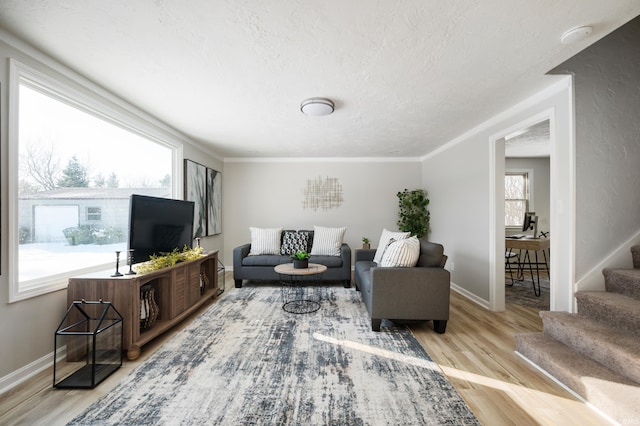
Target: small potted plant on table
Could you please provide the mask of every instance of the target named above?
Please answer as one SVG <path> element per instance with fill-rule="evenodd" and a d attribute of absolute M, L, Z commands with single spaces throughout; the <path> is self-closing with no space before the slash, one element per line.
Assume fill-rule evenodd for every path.
<path fill-rule="evenodd" d="M 310 254 L 303 250 L 299 250 L 294 254 L 292 256 L 293 261 L 293 265 L 295 269 L 303 269 L 308 268 L 308 266 Z"/>
<path fill-rule="evenodd" d="M 362 248 L 365 249 L 370 249 L 370 242 L 368 238 L 367 237 L 363 237 L 362 240 L 363 244 Z"/>

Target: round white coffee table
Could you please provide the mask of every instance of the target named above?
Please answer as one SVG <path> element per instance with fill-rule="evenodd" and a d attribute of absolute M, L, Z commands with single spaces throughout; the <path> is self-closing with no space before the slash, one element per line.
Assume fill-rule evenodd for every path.
<path fill-rule="evenodd" d="M 307 268 L 294 268 L 292 263 L 278 265 L 274 267 L 275 272 L 279 274 L 282 287 L 283 304 L 282 308 L 287 312 L 297 314 L 302 314 L 315 312 L 320 309 L 319 297 L 313 294 L 318 287 L 312 284 L 321 284 L 321 274 L 328 270 L 325 265 L 309 263 Z M 305 278 L 312 278 L 310 280 Z"/>

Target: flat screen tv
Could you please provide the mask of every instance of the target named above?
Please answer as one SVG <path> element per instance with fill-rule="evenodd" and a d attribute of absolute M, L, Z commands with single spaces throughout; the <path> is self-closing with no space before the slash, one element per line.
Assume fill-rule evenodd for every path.
<path fill-rule="evenodd" d="M 132 264 L 148 261 L 151 255 L 171 252 L 177 248 L 181 251 L 185 246 L 192 248 L 193 238 L 194 202 L 132 194 L 130 200 L 129 231 L 128 250 L 133 249 Z"/>

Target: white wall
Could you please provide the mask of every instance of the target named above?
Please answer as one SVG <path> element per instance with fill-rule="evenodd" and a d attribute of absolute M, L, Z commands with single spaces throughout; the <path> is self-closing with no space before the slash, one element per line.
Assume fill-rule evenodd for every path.
<path fill-rule="evenodd" d="M 439 153 L 424 160 L 422 170 L 422 185 L 429 191 L 430 197 L 431 229 L 430 239 L 444 245 L 446 253 L 449 257 L 447 265 L 452 274 L 452 280 L 467 292 L 488 303 L 490 265 L 488 261 L 489 221 L 489 200 L 488 196 L 489 172 L 488 164 L 489 158 L 487 135 L 467 139 L 461 143 L 453 144 Z"/>
<path fill-rule="evenodd" d="M 1 237 L 0 316 L 0 381 L 0 391 L 22 380 L 52 362 L 53 340 L 54 332 L 63 317 L 67 307 L 66 289 L 14 303 L 8 303 L 9 273 L 11 267 L 8 256 L 9 249 L 8 238 L 8 208 L 9 204 L 8 191 L 8 97 L 9 79 L 8 58 L 14 58 L 31 67 L 60 79 L 85 94 L 108 104 L 122 116 L 140 123 L 148 130 L 182 141 L 184 158 L 190 158 L 217 170 L 222 170 L 223 163 L 212 155 L 199 149 L 184 136 L 73 72 L 39 52 L 9 35 L 0 31 L 0 84 L 0 138 L 2 142 L 0 149 L 1 196 L 0 201 Z M 203 243 L 205 248 L 213 250 L 222 248 L 223 240 L 221 236 L 207 238 Z"/>
<path fill-rule="evenodd" d="M 225 237 L 224 256 L 227 268 L 232 268 L 232 252 L 234 247 L 250 242 L 249 226 L 262 227 L 283 227 L 287 229 L 313 229 L 313 225 L 333 227 L 347 226 L 345 241 L 353 249 L 361 247 L 364 235 L 370 239 L 374 248 L 377 244 L 383 227 L 397 230 L 398 206 L 397 191 L 420 188 L 421 165 L 417 160 L 397 161 L 371 161 L 363 160 L 341 161 L 320 161 L 274 160 L 262 161 L 225 162 L 223 216 Z M 303 208 L 304 189 L 308 180 L 318 178 L 338 178 L 343 190 L 343 203 L 337 208 L 316 211 Z"/>

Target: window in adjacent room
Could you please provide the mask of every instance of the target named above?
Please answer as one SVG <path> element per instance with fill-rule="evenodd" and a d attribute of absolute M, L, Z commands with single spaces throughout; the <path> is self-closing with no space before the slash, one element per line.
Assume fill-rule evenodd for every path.
<path fill-rule="evenodd" d="M 529 172 L 505 172 L 505 227 L 522 228 L 524 215 L 529 209 L 530 196 L 529 185 Z"/>
<path fill-rule="evenodd" d="M 80 273 L 115 267 L 116 251 L 121 251 L 120 262 L 125 265 L 128 232 L 129 198 L 132 193 L 162 197 L 173 197 L 174 163 L 178 161 L 178 144 L 166 142 L 137 129 L 136 121 L 113 116 L 98 100 L 97 96 L 88 97 L 16 62 L 11 61 L 10 156 L 17 165 L 10 169 L 10 216 L 11 232 L 10 269 L 14 283 L 10 291 L 10 302 L 66 287 L 69 277 Z"/>

